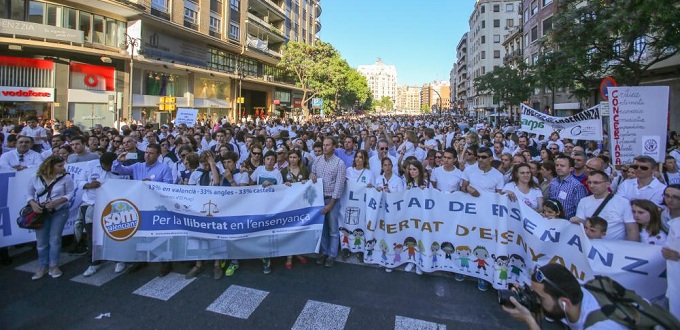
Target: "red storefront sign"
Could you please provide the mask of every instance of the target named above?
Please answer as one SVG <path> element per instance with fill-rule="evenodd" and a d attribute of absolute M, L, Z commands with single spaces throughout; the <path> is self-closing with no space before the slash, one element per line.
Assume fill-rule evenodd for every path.
<path fill-rule="evenodd" d="M 294 108 L 301 108 L 302 99 L 300 98 L 293 98 L 293 102 Z"/>
<path fill-rule="evenodd" d="M 107 91 L 115 91 L 115 70 L 113 67 L 92 65 L 83 63 L 71 62 L 70 64 L 71 78 L 71 88 L 76 89 L 98 90 Z"/>
<path fill-rule="evenodd" d="M 48 60 L 37 59 L 5 56 L 0 56 L 0 66 L 20 67 L 27 68 L 43 69 L 50 70 L 54 70 L 54 64 L 52 61 Z"/>
<path fill-rule="evenodd" d="M 50 102 L 54 101 L 54 89 L 50 88 L 19 87 L 6 87 L 2 86 L 4 87 L 0 87 L 0 101 L 17 101 L 40 102 Z"/>

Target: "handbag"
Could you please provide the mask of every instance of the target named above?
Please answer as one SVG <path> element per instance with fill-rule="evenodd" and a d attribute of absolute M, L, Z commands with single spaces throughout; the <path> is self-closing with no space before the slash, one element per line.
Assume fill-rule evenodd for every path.
<path fill-rule="evenodd" d="M 38 229 L 42 227 L 44 223 L 45 218 L 54 212 L 49 212 L 43 207 L 43 212 L 39 213 L 35 212 L 29 202 L 19 211 L 19 216 L 16 221 L 18 226 L 25 229 Z M 54 185 L 59 181 L 66 175 L 62 175 L 53 181 L 50 185 L 46 187 L 44 191 L 37 195 L 37 199 L 44 195 L 50 193 Z M 44 180 L 40 177 L 41 181 L 45 184 Z"/>

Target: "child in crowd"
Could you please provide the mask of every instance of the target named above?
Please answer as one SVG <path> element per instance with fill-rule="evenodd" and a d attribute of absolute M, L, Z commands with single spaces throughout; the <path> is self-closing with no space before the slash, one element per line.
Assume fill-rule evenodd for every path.
<path fill-rule="evenodd" d="M 606 220 L 598 216 L 593 217 L 586 218 L 585 226 L 585 230 L 586 236 L 590 239 L 600 239 L 605 237 L 608 226 L 608 224 Z"/>
<path fill-rule="evenodd" d="M 564 211 L 562 205 L 557 199 L 549 198 L 543 202 L 543 210 L 542 214 L 544 218 L 551 219 L 565 219 Z"/>
<path fill-rule="evenodd" d="M 662 245 L 666 242 L 667 236 L 666 232 L 664 232 L 662 227 L 660 213 L 657 205 L 649 200 L 636 199 L 631 201 L 633 216 L 639 226 L 640 236 L 640 241 L 644 243 L 658 245 Z"/>

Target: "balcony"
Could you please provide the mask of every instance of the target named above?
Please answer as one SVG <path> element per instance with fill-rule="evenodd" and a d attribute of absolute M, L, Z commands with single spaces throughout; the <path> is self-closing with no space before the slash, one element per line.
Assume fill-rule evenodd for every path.
<path fill-rule="evenodd" d="M 315 4 L 316 12 L 316 18 L 320 17 L 320 16 L 322 12 L 322 8 L 319 3 Z"/>
<path fill-rule="evenodd" d="M 315 32 L 318 33 L 319 33 L 322 27 L 322 25 L 320 21 L 316 20 L 315 23 Z"/>
<path fill-rule="evenodd" d="M 282 42 L 286 41 L 286 37 L 282 30 L 278 28 L 272 23 L 268 22 L 261 18 L 249 12 L 247 16 L 246 24 L 248 34 L 257 36 L 261 38 L 265 35 L 267 36 L 270 43 Z"/>
<path fill-rule="evenodd" d="M 249 3 L 248 12 L 256 15 L 261 17 L 268 16 L 270 22 L 280 21 L 285 20 L 286 16 L 282 6 L 271 0 L 251 0 Z"/>

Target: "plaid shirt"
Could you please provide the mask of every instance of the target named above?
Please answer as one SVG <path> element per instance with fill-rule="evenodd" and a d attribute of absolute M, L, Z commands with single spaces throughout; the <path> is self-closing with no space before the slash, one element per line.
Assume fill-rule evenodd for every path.
<path fill-rule="evenodd" d="M 550 184 L 550 197 L 559 200 L 564 209 L 565 217 L 567 220 L 576 215 L 576 209 L 579 202 L 582 198 L 587 196 L 587 192 L 584 186 L 575 178 L 571 175 L 568 175 L 563 181 L 558 177 L 553 179 Z"/>
<path fill-rule="evenodd" d="M 329 196 L 333 199 L 340 199 L 342 195 L 344 188 L 346 176 L 346 168 L 344 162 L 338 157 L 334 155 L 327 159 L 324 155 L 316 157 L 311 170 L 311 173 L 316 175 L 318 178 L 323 180 L 323 188 L 324 198 Z"/>

